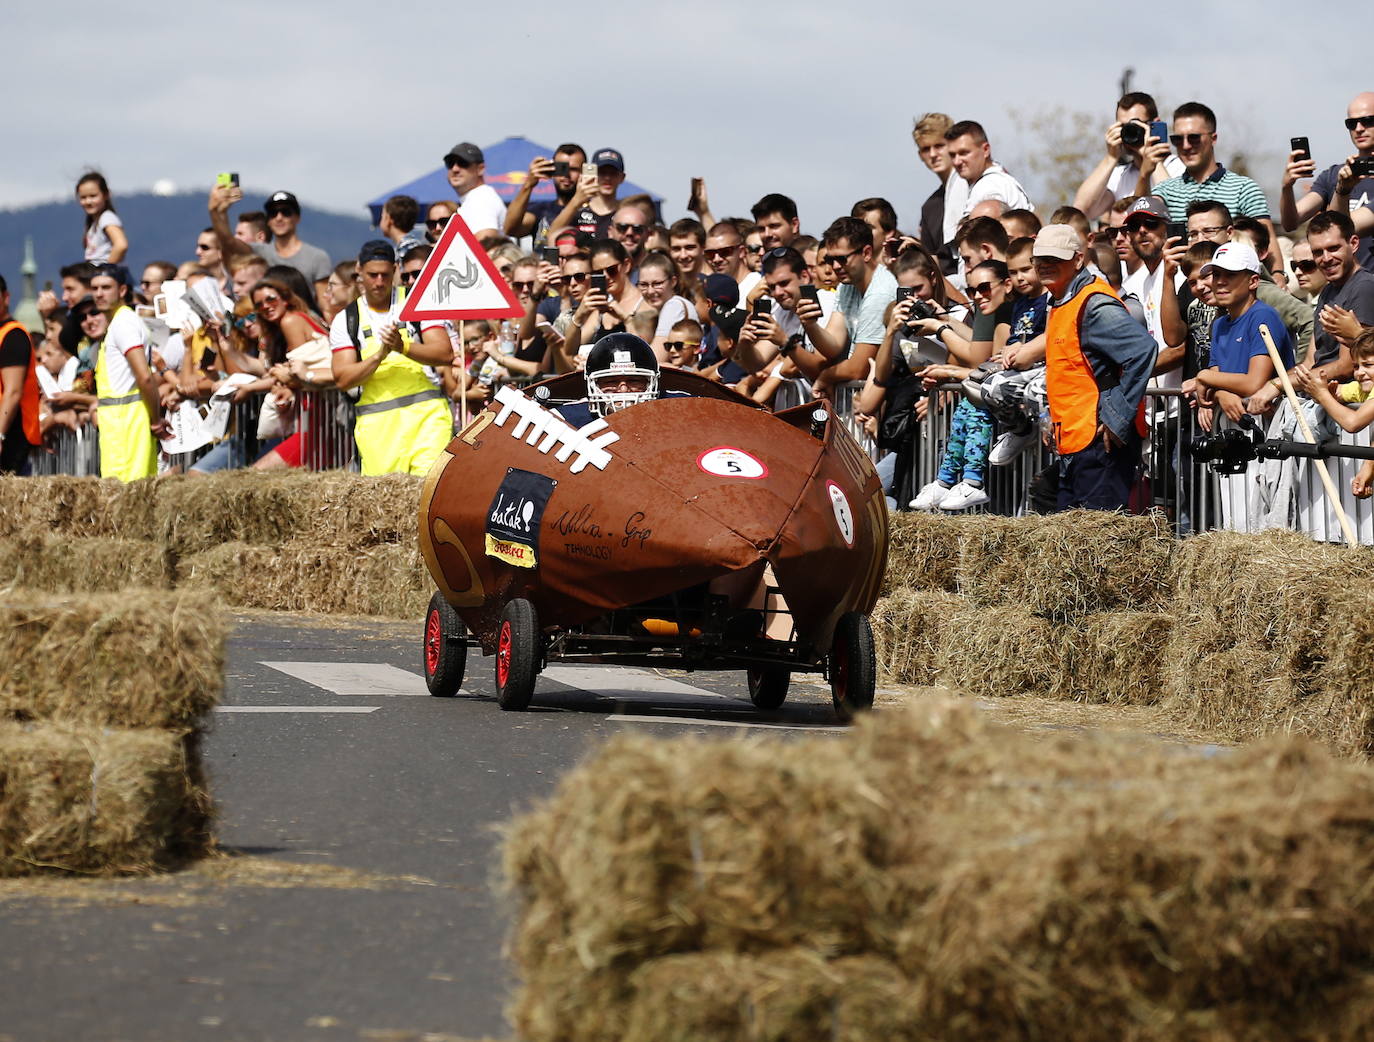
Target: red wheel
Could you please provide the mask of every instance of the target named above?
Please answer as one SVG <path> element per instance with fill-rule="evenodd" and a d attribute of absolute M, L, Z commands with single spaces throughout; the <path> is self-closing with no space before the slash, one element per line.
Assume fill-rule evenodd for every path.
<path fill-rule="evenodd" d="M 517 598 L 508 603 L 503 612 L 499 629 L 496 656 L 496 681 L 498 702 L 502 709 L 517 711 L 527 708 L 532 697 L 542 658 L 542 637 L 533 605 L 528 600 Z"/>
<path fill-rule="evenodd" d="M 855 612 L 849 612 L 842 616 L 836 626 L 829 658 L 829 671 L 833 703 L 837 716 L 842 720 L 851 720 L 856 713 L 870 709 L 874 699 L 876 683 L 876 661 L 872 629 L 867 617 Z"/>
<path fill-rule="evenodd" d="M 426 683 L 431 694 L 438 697 L 452 697 L 458 693 L 465 673 L 467 647 L 465 627 L 455 610 L 437 591 L 432 597 L 427 613 L 422 638 Z"/>

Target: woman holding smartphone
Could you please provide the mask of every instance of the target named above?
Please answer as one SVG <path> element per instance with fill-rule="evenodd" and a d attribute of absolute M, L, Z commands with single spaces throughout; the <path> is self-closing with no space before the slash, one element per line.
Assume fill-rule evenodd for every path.
<path fill-rule="evenodd" d="M 589 287 L 574 313 L 563 348 L 563 355 L 574 358 L 609 333 L 626 331 L 637 315 L 646 305 L 644 297 L 628 278 L 630 267 L 628 253 L 618 241 L 606 239 L 594 242 L 591 253 L 591 275 Z"/>

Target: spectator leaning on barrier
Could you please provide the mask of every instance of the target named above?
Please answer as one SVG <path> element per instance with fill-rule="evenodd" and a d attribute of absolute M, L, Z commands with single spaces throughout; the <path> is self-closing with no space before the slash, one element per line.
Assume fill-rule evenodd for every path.
<path fill-rule="evenodd" d="M 973 121 L 961 121 L 951 126 L 945 134 L 953 171 L 947 178 L 942 232 L 945 242 L 953 241 L 961 221 L 970 215 L 980 203 L 992 201 L 1001 203 L 1001 209 L 1034 209 L 1027 193 L 1017 180 L 992 159 L 990 146 L 982 125 Z"/>
<path fill-rule="evenodd" d="M 151 369 L 151 354 L 146 327 L 125 300 L 129 277 L 122 266 L 99 265 L 91 283 L 96 306 L 108 317 L 108 328 L 98 348 L 96 370 L 101 475 L 127 482 L 157 474 L 157 438 L 169 431 L 162 414 L 157 383 Z"/>
<path fill-rule="evenodd" d="M 813 393 L 827 398 L 835 385 L 848 381 L 866 379 L 869 365 L 884 337 L 888 306 L 895 301 L 897 280 L 882 263 L 873 243 L 873 230 L 865 222 L 853 217 L 841 217 L 832 222 L 823 235 L 824 261 L 838 280 L 835 310 L 843 319 L 844 337 L 836 337 L 833 322 L 825 330 L 814 322 L 806 322 L 806 334 L 830 363 L 813 384 Z"/>
<path fill-rule="evenodd" d="M 1085 271 L 1084 243 L 1068 225 L 1047 225 L 1036 237 L 1034 248 L 1036 274 L 1051 295 L 1052 305 L 1046 329 L 1046 374 L 1050 413 L 1059 459 L 1058 508 L 1125 509 L 1140 457 L 1140 444 L 1145 431 L 1143 400 L 1157 352 L 1153 337 L 1130 317 L 1109 285 Z"/>
<path fill-rule="evenodd" d="M 1246 412 L 1244 399 L 1258 391 L 1276 374 L 1260 329 L 1267 328 L 1287 370 L 1295 366 L 1293 343 L 1276 310 L 1257 298 L 1262 266 L 1256 251 L 1247 243 L 1229 242 L 1219 247 L 1211 260 L 1202 266 L 1199 276 L 1210 283 L 1213 303 L 1221 312 L 1214 321 L 1210 339 L 1210 363 L 1193 378 L 1199 422 L 1205 431 L 1213 428 L 1212 405 L 1219 409 L 1231 420 L 1238 423 Z"/>
<path fill-rule="evenodd" d="M 1168 211 L 1157 196 L 1141 196 L 1125 215 L 1125 223 L 1132 246 L 1142 263 L 1122 284 L 1122 295 L 1135 295 L 1144 305 L 1146 327 L 1158 347 L 1154 370 L 1161 387 L 1178 388 L 1182 382 L 1179 372 L 1187 337 L 1187 329 L 1176 294 L 1183 277 L 1176 267 L 1178 257 L 1185 251 L 1182 238 L 1168 238 Z"/>
<path fill-rule="evenodd" d="M 451 365 L 454 351 L 443 321 L 422 323 L 419 340 L 414 338 L 408 325 L 398 320 L 404 294 L 395 288 L 396 260 L 393 247 L 383 239 L 365 243 L 358 256 L 358 274 L 363 296 L 335 317 L 330 329 L 334 383 L 342 390 L 360 386 L 362 390 L 357 402 L 355 436 L 363 474 L 406 473 L 423 475 L 452 438 L 452 415 L 443 393 L 425 372 L 424 367 Z"/>
<path fill-rule="evenodd" d="M 30 336 L 22 324 L 11 317 L 9 310 L 9 293 L 6 281 L 0 275 L 0 473 L 23 473 L 26 468 L 30 445 L 41 444 L 39 387 L 36 369 L 36 356 Z"/>
<path fill-rule="evenodd" d="M 1340 173 L 1356 158 L 1374 156 L 1374 92 L 1363 92 L 1349 103 L 1345 123 L 1356 152 L 1344 163 L 1333 164 L 1317 175 L 1301 198 L 1295 198 L 1294 186 L 1298 180 L 1312 177 L 1316 169 L 1314 159 L 1298 150 L 1290 150 L 1281 185 L 1279 214 L 1282 230 L 1291 232 L 1323 210 L 1328 208 L 1351 213 L 1361 210 L 1374 211 L 1374 177 L 1354 178 L 1352 174 L 1342 187 Z M 1367 270 L 1374 269 L 1374 239 L 1367 233 L 1362 235 L 1357 253 L 1358 263 Z"/>
<path fill-rule="evenodd" d="M 1184 166 L 1178 158 L 1167 151 L 1167 142 L 1155 142 L 1150 133 L 1150 123 L 1158 119 L 1158 108 L 1152 96 L 1143 92 L 1129 92 L 1117 101 L 1116 120 L 1105 132 L 1106 154 L 1077 190 L 1073 205 L 1089 219 L 1095 219 L 1108 212 L 1116 201 L 1137 194 L 1141 176 L 1141 151 L 1153 142 L 1165 146 L 1166 154 L 1161 161 L 1153 165 L 1144 190 L 1149 191 L 1160 182 L 1184 173 Z"/>
<path fill-rule="evenodd" d="M 228 216 L 229 208 L 243 198 L 241 189 L 235 185 L 216 185 L 211 189 L 208 207 L 213 230 L 225 257 L 253 253 L 267 261 L 268 266 L 285 265 L 295 269 L 313 286 L 312 298 L 324 295 L 332 264 L 325 251 L 302 240 L 296 233 L 302 216 L 300 204 L 292 193 L 283 191 L 273 192 L 264 205 L 269 229 L 273 237 L 271 243 L 245 243 L 229 231 Z"/>

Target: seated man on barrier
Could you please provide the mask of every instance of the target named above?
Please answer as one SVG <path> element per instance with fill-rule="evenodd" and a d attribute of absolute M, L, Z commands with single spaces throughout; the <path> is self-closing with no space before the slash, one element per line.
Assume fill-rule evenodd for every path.
<path fill-rule="evenodd" d="M 1037 234 L 1033 250 L 1036 273 L 1052 299 L 1046 334 L 1046 380 L 1052 426 L 1060 458 L 1058 508 L 1126 509 L 1140 459 L 1141 440 L 1145 432 L 1143 398 L 1157 355 L 1155 339 L 1130 316 L 1110 286 L 1085 269 L 1085 247 L 1077 232 L 1069 226 L 1051 224 Z"/>

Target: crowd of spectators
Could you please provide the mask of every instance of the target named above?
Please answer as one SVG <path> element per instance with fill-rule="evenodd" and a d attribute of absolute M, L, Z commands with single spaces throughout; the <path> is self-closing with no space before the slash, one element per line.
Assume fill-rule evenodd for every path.
<path fill-rule="evenodd" d="M 235 182 L 210 189 L 207 225 L 186 239 L 194 258 L 127 268 L 131 242 L 103 176 L 91 171 L 75 187 L 85 219 L 84 256 L 61 269 L 61 290 L 39 298 L 45 332 L 21 337 L 11 322 L 0 337 L 0 469 L 19 472 L 45 437 L 98 424 L 102 472 L 126 480 L 188 465 L 193 474 L 233 467 L 315 466 L 324 424 L 350 430 L 364 472 L 424 471 L 460 420 L 505 383 L 576 371 L 599 338 L 628 330 L 651 344 L 662 365 L 694 370 L 775 408 L 829 396 L 868 430 L 881 452 L 880 470 L 894 506 L 958 511 L 986 503 L 988 471 L 1062 435 L 1065 382 L 1054 373 L 1053 315 L 1083 288 L 1114 300 L 1141 335 L 1115 330 L 1101 349 L 1080 345 L 1098 386 L 1093 424 L 1109 452 L 1130 441 L 1131 423 L 1110 421 L 1139 362 L 1114 356 L 1129 339 L 1151 345 L 1143 370 L 1150 386 L 1177 391 L 1187 425 L 1199 431 L 1277 410 L 1281 381 L 1256 330 L 1263 324 L 1316 415 L 1324 409 L 1342 430 L 1368 423 L 1374 310 L 1374 93 L 1359 94 L 1345 110 L 1352 150 L 1319 166 L 1302 139 L 1293 139 L 1273 215 L 1262 186 L 1218 161 L 1218 117 L 1198 101 L 1179 105 L 1165 123 L 1148 93 L 1122 96 L 1101 138 L 1101 155 L 1070 200 L 1038 199 L 1000 162 L 981 124 L 928 112 L 913 123 L 915 154 L 936 182 L 913 227 L 901 229 L 892 200 L 865 196 L 845 213 L 804 225 L 792 198 L 765 191 L 745 216 L 715 216 L 704 179 L 692 178 L 688 214 L 673 218 L 650 195 L 620 195 L 627 163 L 619 150 L 567 143 L 535 161 L 509 206 L 487 182 L 482 149 L 462 141 L 443 156 L 455 198 L 429 202 L 398 195 L 385 202 L 376 236 L 348 258 L 332 258 L 303 238 L 297 196 L 278 190 L 249 211 Z M 399 320 L 400 305 L 453 215 L 459 213 L 525 310 L 514 320 L 410 323 Z M 925 486 L 911 487 L 913 440 L 936 387 L 961 386 L 940 470 Z M 184 403 L 244 405 L 222 436 L 193 459 L 158 449 Z M 1086 329 L 1107 324 L 1097 300 L 1084 309 Z M 1360 473 L 1354 487 L 1367 495 L 1374 474 Z M 552 183 L 553 198 L 533 199 L 540 183 Z M 169 295 L 192 304 L 165 311 Z"/>

